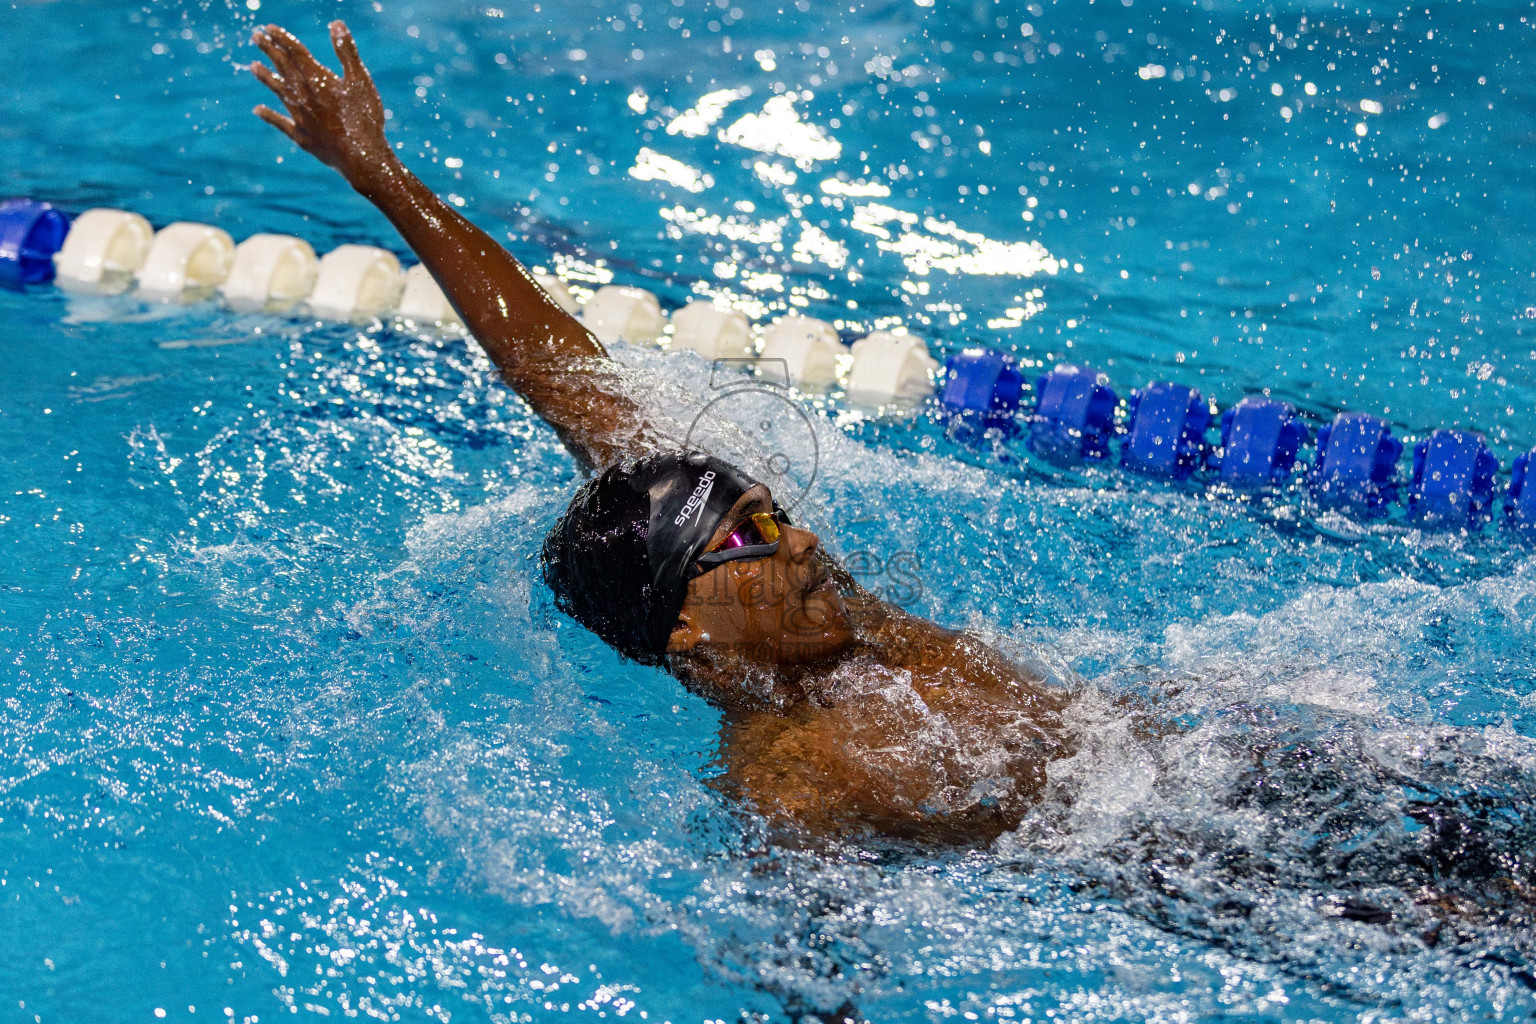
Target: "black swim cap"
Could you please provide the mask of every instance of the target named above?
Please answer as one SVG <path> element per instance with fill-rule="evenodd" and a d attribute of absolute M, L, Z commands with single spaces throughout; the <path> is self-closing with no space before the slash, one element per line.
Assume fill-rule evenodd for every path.
<path fill-rule="evenodd" d="M 657 454 L 612 466 L 578 490 L 564 513 L 545 538 L 542 555 L 544 575 L 558 606 L 627 657 L 645 664 L 659 665 L 687 595 L 688 570 L 703 552 L 722 518 L 756 481 L 722 460 L 702 452 Z"/>

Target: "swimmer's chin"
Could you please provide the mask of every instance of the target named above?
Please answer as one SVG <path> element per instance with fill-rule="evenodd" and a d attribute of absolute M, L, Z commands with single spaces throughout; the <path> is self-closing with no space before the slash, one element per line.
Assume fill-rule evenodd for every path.
<path fill-rule="evenodd" d="M 782 715 L 820 689 L 816 678 L 854 652 L 858 641 L 850 627 L 812 631 L 802 630 L 752 642 L 728 643 L 706 641 L 668 655 L 667 668 L 690 689 L 723 710 L 761 712 Z M 839 622 L 848 624 L 845 611 Z"/>

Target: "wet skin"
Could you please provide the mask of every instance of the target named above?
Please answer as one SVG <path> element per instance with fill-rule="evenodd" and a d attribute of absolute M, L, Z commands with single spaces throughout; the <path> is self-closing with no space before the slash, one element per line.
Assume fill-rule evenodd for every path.
<path fill-rule="evenodd" d="M 671 672 L 726 711 L 720 758 L 727 770 L 719 784 L 789 834 L 817 837 L 874 833 L 951 842 L 985 841 L 1016 825 L 1042 786 L 1047 762 L 1071 753 L 1061 717 L 1067 699 L 973 636 L 946 629 L 875 598 L 824 552 L 815 533 L 786 525 L 775 555 L 728 562 L 693 580 L 667 651 Z M 287 115 L 261 104 L 254 112 L 342 176 L 388 218 L 427 267 L 504 378 L 556 431 L 575 457 L 589 469 L 670 446 L 621 387 L 620 369 L 581 324 L 558 306 L 515 259 L 406 170 L 385 138 L 384 106 L 344 23 L 329 26 L 343 74 L 326 69 L 292 34 L 269 24 L 252 37 L 271 62 L 250 68 L 285 104 Z M 715 542 L 724 539 L 752 512 L 772 512 L 772 494 L 759 484 L 743 495 L 717 528 Z"/>

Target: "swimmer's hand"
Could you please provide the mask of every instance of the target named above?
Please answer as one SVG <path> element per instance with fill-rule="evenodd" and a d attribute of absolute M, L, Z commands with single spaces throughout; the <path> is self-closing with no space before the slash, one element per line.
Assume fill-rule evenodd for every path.
<path fill-rule="evenodd" d="M 255 107 L 254 114 L 280 130 L 303 149 L 342 174 L 355 187 L 365 192 L 369 175 L 394 163 L 394 155 L 386 140 L 384 106 L 374 82 L 360 59 L 354 40 L 345 23 L 339 20 L 329 23 L 331 39 L 344 73 L 339 76 L 319 62 L 297 38 L 276 24 L 255 30 L 252 40 L 272 62 L 272 69 L 258 61 L 249 66 L 254 76 L 275 92 L 289 111 L 288 117 L 263 104 Z"/>

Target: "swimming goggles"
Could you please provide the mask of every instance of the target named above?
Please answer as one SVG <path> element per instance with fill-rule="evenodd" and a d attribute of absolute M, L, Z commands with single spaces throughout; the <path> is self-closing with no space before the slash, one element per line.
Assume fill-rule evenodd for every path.
<path fill-rule="evenodd" d="M 696 560 L 689 572 L 690 579 L 700 576 L 729 561 L 768 558 L 777 552 L 781 535 L 780 525 L 791 525 L 787 513 L 775 503 L 773 513 L 751 513 L 725 538 Z"/>

